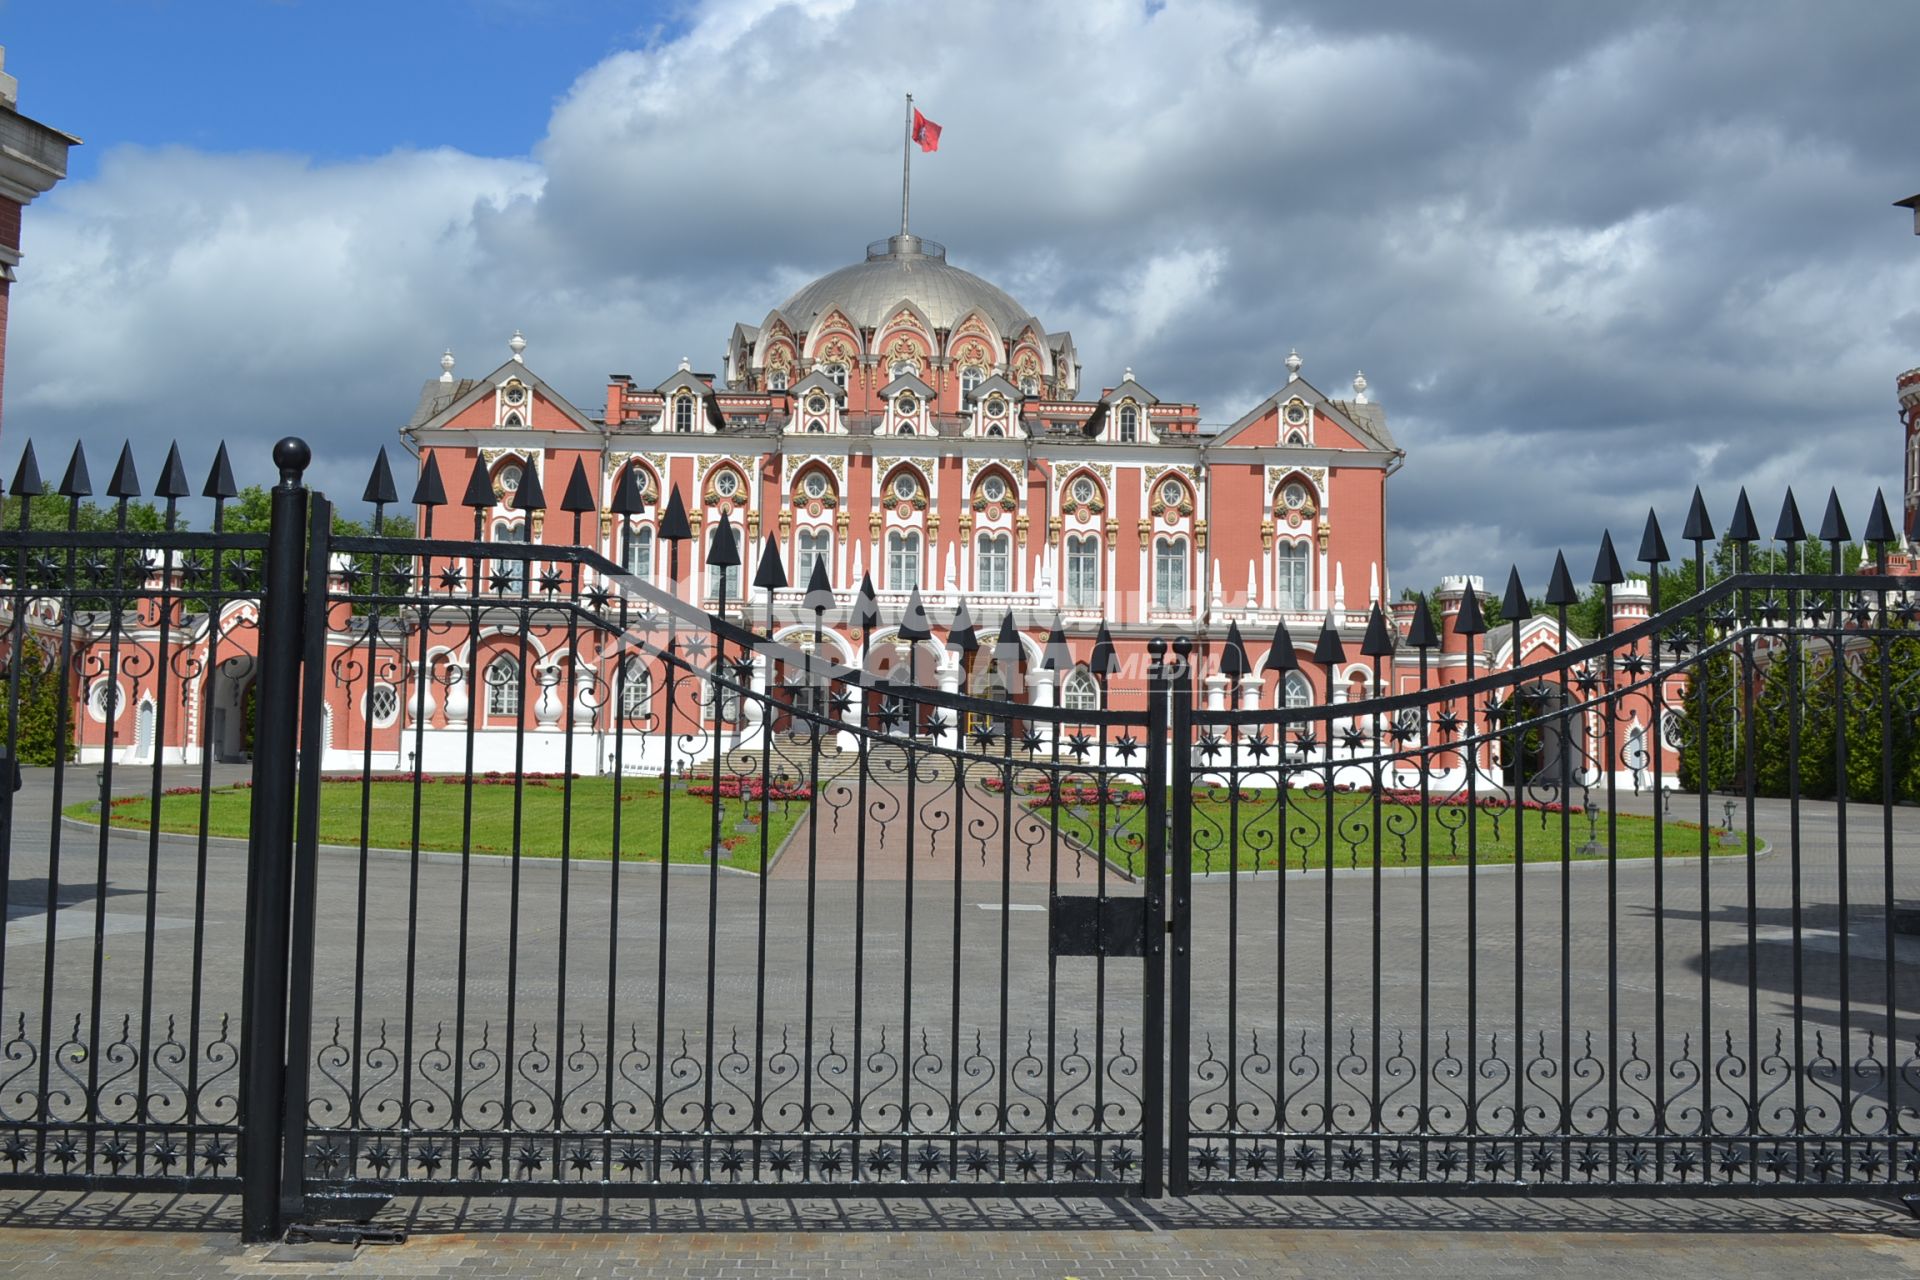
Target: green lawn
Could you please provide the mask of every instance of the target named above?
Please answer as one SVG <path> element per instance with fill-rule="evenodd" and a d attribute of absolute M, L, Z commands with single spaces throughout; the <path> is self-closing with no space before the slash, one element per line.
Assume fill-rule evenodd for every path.
<path fill-rule="evenodd" d="M 471 839 L 463 839 L 465 787 L 430 776 L 420 784 L 420 849 L 510 854 L 514 849 L 514 787 L 508 779 L 475 779 L 472 789 Z M 607 860 L 613 851 L 614 779 L 577 777 L 572 784 L 569 852 L 576 857 Z M 658 778 L 627 778 L 620 787 L 622 861 L 660 860 L 663 808 Z M 567 805 L 561 779 L 526 779 L 521 786 L 520 851 L 526 856 L 559 857 Z M 414 784 L 407 780 L 375 780 L 363 788 L 369 800 L 367 844 L 377 848 L 406 849 L 413 847 Z M 712 847 L 713 800 L 686 794 L 687 783 L 676 781 L 671 800 L 671 860 L 706 864 Z M 729 798 L 721 802 L 722 865 L 757 871 L 761 861 L 760 800 Z M 322 782 L 320 841 L 325 844 L 360 845 L 362 784 L 356 781 Z M 244 838 L 248 832 L 252 792 L 246 788 L 220 788 L 209 795 L 208 834 Z M 191 834 L 199 830 L 200 794 L 162 794 L 160 829 Z M 806 800 L 772 799 L 767 802 L 767 855 L 770 859 L 806 810 Z M 116 827 L 147 830 L 151 799 L 142 795 L 115 803 L 111 820 Z M 69 806 L 68 817 L 97 821 L 94 803 Z"/>
<path fill-rule="evenodd" d="M 1325 794 L 1320 792 L 1243 791 L 1237 807 L 1224 792 L 1196 796 L 1192 815 L 1190 849 L 1195 872 L 1272 869 L 1284 847 L 1288 869 L 1325 868 L 1331 853 L 1335 867 L 1373 867 L 1376 847 L 1372 797 L 1362 793 L 1335 793 L 1330 837 Z M 1560 812 L 1478 808 L 1433 801 L 1424 812 L 1429 866 L 1467 865 L 1470 830 L 1477 864 L 1512 864 L 1518 844 L 1523 844 L 1526 862 L 1557 862 L 1562 855 Z M 1040 819 L 1054 821 L 1062 832 L 1090 848 L 1100 847 L 1114 862 L 1138 874 L 1144 870 L 1144 804 L 1109 804 L 1103 839 L 1097 805 L 1081 803 L 1056 809 L 1049 804 L 1030 810 Z M 1378 843 L 1380 865 L 1387 867 L 1420 865 L 1423 811 L 1417 800 L 1382 799 Z M 1655 820 L 1621 813 L 1616 816 L 1616 852 L 1620 858 L 1650 858 L 1654 851 Z M 1599 853 L 1580 854 L 1590 835 L 1586 813 L 1566 814 L 1573 860 L 1606 857 L 1607 813 L 1595 813 Z M 1697 856 L 1700 851 L 1700 825 L 1672 818 L 1664 823 L 1664 849 L 1667 857 Z M 1723 828 L 1709 828 L 1708 849 L 1711 854 L 1743 854 L 1746 844 L 1720 845 Z M 1674 809 L 1684 809 L 1687 797 L 1675 796 Z"/>

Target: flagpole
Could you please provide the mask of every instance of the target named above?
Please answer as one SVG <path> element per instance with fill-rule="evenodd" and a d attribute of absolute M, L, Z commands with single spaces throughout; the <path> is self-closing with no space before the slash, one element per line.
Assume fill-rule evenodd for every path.
<path fill-rule="evenodd" d="M 906 107 L 903 143 L 903 179 L 901 237 L 909 236 L 908 225 L 909 197 L 910 193 L 910 164 L 912 144 L 912 96 L 909 92 L 906 96 Z"/>

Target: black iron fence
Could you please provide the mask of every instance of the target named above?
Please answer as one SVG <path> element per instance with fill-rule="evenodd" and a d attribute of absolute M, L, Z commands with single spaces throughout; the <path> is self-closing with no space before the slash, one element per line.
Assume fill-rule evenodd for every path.
<path fill-rule="evenodd" d="M 228 530 L 236 487 L 223 452 L 203 488 L 211 530 L 180 519 L 192 489 L 170 453 L 148 512 L 129 452 L 96 507 L 82 454 L 49 491 L 28 451 L 0 540 L 9 652 L 7 746 L 28 784 L 0 816 L 7 911 L 0 957 L 0 1186 L 241 1191 L 251 1238 L 350 1202 L 402 1195 L 1154 1194 L 1195 1191 L 1595 1194 L 1911 1194 L 1920 1183 L 1919 941 L 1899 928 L 1920 829 L 1903 806 L 1920 695 L 1912 579 L 1896 573 L 1884 507 L 1868 523 L 1873 572 L 1803 573 L 1798 553 L 1816 540 L 1838 565 L 1850 536 L 1836 502 L 1810 540 L 1790 502 L 1774 535 L 1787 571 L 1750 572 L 1758 532 L 1744 499 L 1726 536 L 1736 572 L 1708 583 L 1706 511 L 1689 513 L 1695 593 L 1586 643 L 1568 628 L 1578 596 L 1562 563 L 1541 603 L 1514 578 L 1490 619 L 1470 585 L 1440 630 L 1422 608 L 1398 631 L 1377 608 L 1355 655 L 1331 623 L 1311 640 L 1311 660 L 1350 700 L 1240 711 L 1220 692 L 1256 668 L 1238 638 L 1153 640 L 1144 699 L 1108 699 L 1114 647 L 1104 630 L 1090 665 L 1098 695 L 1050 705 L 1015 693 L 1026 657 L 1013 630 L 905 610 L 886 620 L 870 592 L 852 597 L 859 662 L 831 661 L 823 630 L 846 607 L 820 571 L 796 598 L 770 554 L 741 599 L 700 610 L 588 550 L 599 513 L 584 482 L 551 506 L 530 475 L 512 501 L 568 536 L 517 544 L 485 536 L 495 495 L 480 469 L 458 505 L 430 466 L 410 499 L 422 528 L 391 526 L 400 498 L 383 455 L 366 489 L 371 529 L 339 533 L 330 503 L 304 486 L 305 445 L 281 442 L 268 531 Z M 673 579 L 683 553 L 724 571 L 742 559 L 724 522 L 702 548 L 671 508 L 659 524 Z M 1609 594 L 1627 581 L 1608 542 L 1592 577 Z M 1670 556 L 1652 520 L 1639 558 L 1656 573 Z M 1298 661 L 1283 631 L 1267 668 Z"/>

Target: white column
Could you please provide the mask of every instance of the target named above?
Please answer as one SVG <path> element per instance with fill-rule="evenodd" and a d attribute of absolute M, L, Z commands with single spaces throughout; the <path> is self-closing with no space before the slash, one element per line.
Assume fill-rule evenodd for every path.
<path fill-rule="evenodd" d="M 936 668 L 937 687 L 943 696 L 951 697 L 959 694 L 962 670 L 959 652 L 948 650 L 942 653 Z M 952 712 L 950 723 L 932 735 L 935 746 L 946 746 L 959 744 L 964 726 L 960 712 Z M 941 712 L 942 719 L 948 719 L 947 712 Z"/>
<path fill-rule="evenodd" d="M 1217 671 L 1205 677 L 1204 683 L 1207 709 L 1212 712 L 1220 712 L 1226 710 L 1226 699 L 1229 679 Z"/>
<path fill-rule="evenodd" d="M 1029 700 L 1032 706 L 1050 708 L 1054 705 L 1056 672 L 1043 667 L 1037 667 L 1028 674 Z M 1037 730 L 1042 736 L 1042 750 L 1051 749 L 1055 726 L 1051 721 L 1039 720 L 1034 722 Z"/>
<path fill-rule="evenodd" d="M 449 660 L 446 667 L 449 684 L 446 702 L 446 721 L 449 728 L 464 727 L 471 707 L 471 682 L 468 674 L 459 662 Z"/>

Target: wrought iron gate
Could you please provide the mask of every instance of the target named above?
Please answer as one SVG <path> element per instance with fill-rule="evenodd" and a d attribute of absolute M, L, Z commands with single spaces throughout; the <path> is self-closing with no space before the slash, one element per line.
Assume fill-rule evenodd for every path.
<path fill-rule="evenodd" d="M 1377 607 L 1357 656 L 1327 627 L 1312 650 L 1330 689 L 1358 669 L 1371 697 L 1253 712 L 1194 706 L 1192 645 L 1183 639 L 1173 701 L 1174 785 L 1170 1187 L 1177 1192 L 1791 1195 L 1912 1192 L 1920 1179 L 1920 1009 L 1913 1008 L 1920 941 L 1898 931 L 1920 834 L 1896 805 L 1895 745 L 1915 732 L 1916 580 L 1887 573 L 1893 526 L 1877 503 L 1865 539 L 1878 549 L 1877 574 L 1800 573 L 1808 539 L 1790 495 L 1775 536 L 1777 573 L 1751 571 L 1758 532 L 1743 493 L 1728 539 L 1737 571 L 1708 587 L 1703 572 L 1712 531 L 1697 494 L 1687 525 L 1698 592 L 1663 612 L 1657 583 L 1669 551 L 1651 515 L 1640 553 L 1654 584 L 1650 615 L 1584 647 L 1568 648 L 1568 609 L 1579 600 L 1562 559 L 1539 619 L 1516 573 L 1490 620 L 1469 583 L 1439 628 L 1422 608 L 1405 637 L 1420 661 L 1413 688 L 1383 687 L 1383 663 L 1397 646 Z M 1595 570 L 1607 618 L 1624 575 L 1607 539 Z M 1837 566 L 1850 535 L 1836 500 L 1817 536 Z M 1493 641 L 1516 655 L 1544 628 L 1543 652 L 1487 675 Z M 1805 806 L 1816 793 L 1831 797 L 1815 827 Z M 1826 718 L 1816 753 L 1808 724 Z"/>
<path fill-rule="evenodd" d="M 561 543 L 488 538 L 496 495 L 480 467 L 457 504 L 431 465 L 410 498 L 420 531 L 387 528 L 400 499 L 383 456 L 366 489 L 372 529 L 339 533 L 328 501 L 304 488 L 305 445 L 281 442 L 270 532 L 227 529 L 236 487 L 223 451 L 205 485 L 213 529 L 190 531 L 177 513 L 191 488 L 170 453 L 147 518 L 131 453 L 114 470 L 104 528 L 81 527 L 91 484 L 80 452 L 51 493 L 27 453 L 0 542 L 8 632 L 6 749 L 52 761 L 0 815 L 7 910 L 0 982 L 0 1186 L 242 1191 L 246 1234 L 263 1239 L 330 1198 L 453 1193 L 618 1196 L 1259 1192 L 1891 1194 L 1920 1186 L 1920 1014 L 1911 1005 L 1916 943 L 1896 927 L 1915 849 L 1903 776 L 1920 688 L 1914 578 L 1893 574 L 1884 508 L 1868 523 L 1876 573 L 1805 572 L 1807 536 L 1789 502 L 1764 564 L 1745 499 L 1726 537 L 1736 572 L 1581 649 L 1566 641 L 1577 596 L 1562 564 L 1538 619 L 1516 576 L 1492 621 L 1468 588 L 1439 624 L 1418 611 L 1403 636 L 1376 610 L 1354 657 L 1330 620 L 1311 648 L 1325 687 L 1360 698 L 1235 711 L 1216 690 L 1255 668 L 1238 640 L 1153 642 L 1145 698 L 1052 706 L 1027 698 L 1021 672 L 1056 662 L 1018 637 L 814 579 L 790 593 L 773 554 L 739 600 L 737 533 L 722 522 L 701 542 L 672 503 L 659 524 L 672 582 L 684 553 L 714 569 L 715 598 L 689 602 L 585 548 L 599 513 L 582 478 L 552 508 L 530 473 L 512 500 L 525 519 L 567 522 Z M 1836 502 L 1817 536 L 1836 565 L 1849 538 Z M 826 616 L 852 620 L 858 650 L 830 652 Z M 1593 577 L 1609 593 L 1625 580 L 1607 543 Z M 1698 566 L 1713 534 L 1698 506 L 1687 524 Z M 1653 522 L 1640 557 L 1655 570 L 1669 557 Z M 1295 661 L 1283 626 L 1268 667 Z M 64 499 L 62 528 L 33 513 Z"/>

